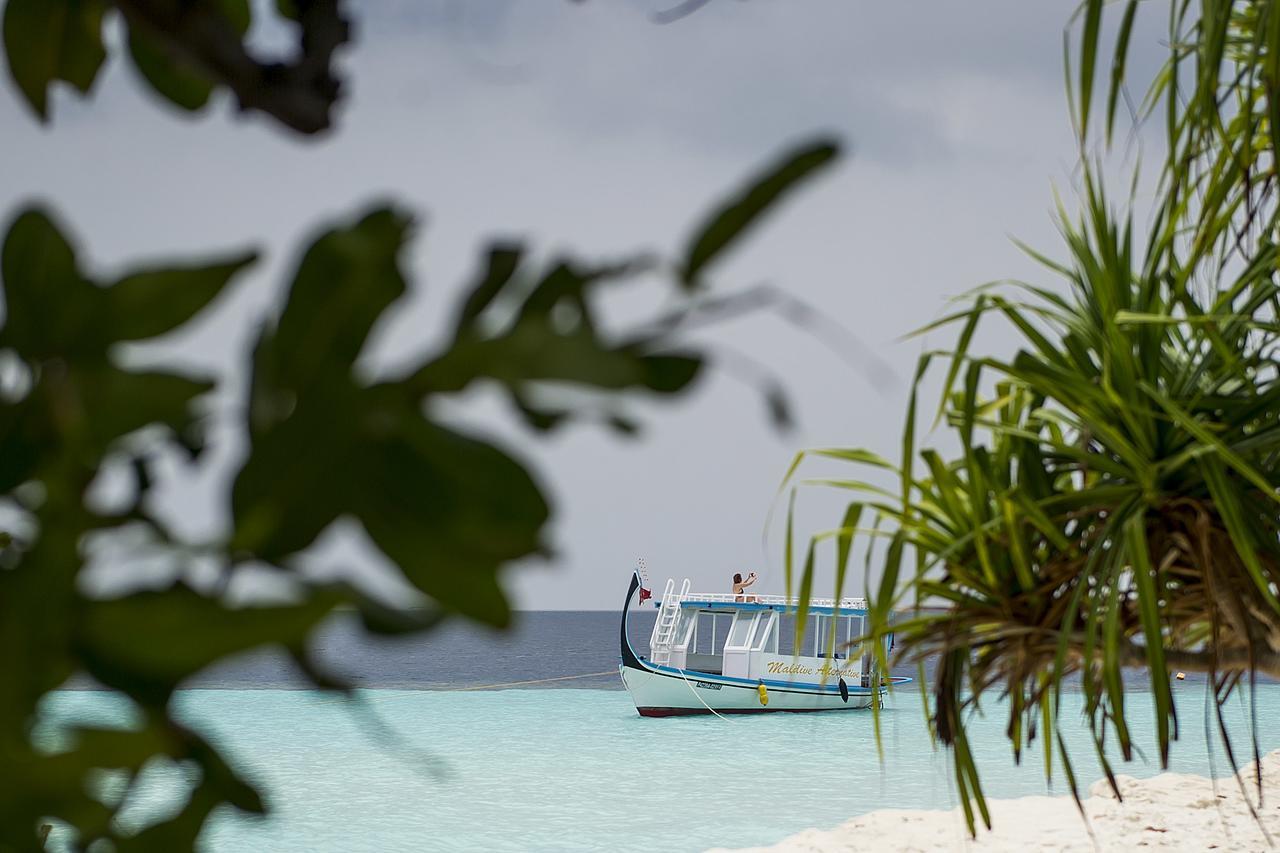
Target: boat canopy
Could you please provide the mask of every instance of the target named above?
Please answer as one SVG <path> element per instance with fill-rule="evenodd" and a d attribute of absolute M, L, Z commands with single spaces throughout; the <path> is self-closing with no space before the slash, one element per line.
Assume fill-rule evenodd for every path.
<path fill-rule="evenodd" d="M 709 612 L 729 613 L 739 611 L 776 611 L 795 615 L 799 611 L 801 602 L 799 598 L 774 595 L 682 592 L 677 595 L 679 606 Z M 806 612 L 810 614 L 864 616 L 867 612 L 866 598 L 811 598 Z M 669 593 L 653 600 L 655 607 L 661 608 L 662 602 L 669 597 Z"/>

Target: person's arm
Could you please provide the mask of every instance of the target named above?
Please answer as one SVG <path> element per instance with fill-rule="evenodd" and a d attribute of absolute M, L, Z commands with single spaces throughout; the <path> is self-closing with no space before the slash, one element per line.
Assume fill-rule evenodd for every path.
<path fill-rule="evenodd" d="M 757 578 L 754 573 L 751 573 L 748 577 L 744 582 L 743 586 L 748 586 L 753 585 Z"/>

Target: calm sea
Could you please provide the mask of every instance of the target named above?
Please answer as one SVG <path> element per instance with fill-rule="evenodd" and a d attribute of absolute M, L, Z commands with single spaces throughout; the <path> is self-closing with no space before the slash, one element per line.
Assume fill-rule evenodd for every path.
<path fill-rule="evenodd" d="M 848 817 L 878 808 L 946 808 L 956 805 L 947 756 L 931 746 L 915 685 L 894 695 L 881 719 L 883 760 L 878 757 L 871 713 L 651 719 L 639 718 L 617 676 L 617 613 L 522 613 L 513 631 L 499 635 L 459 625 L 413 640 L 368 640 L 347 620 L 336 620 L 316 647 L 323 664 L 361 686 L 355 701 L 308 689 L 280 657 L 258 654 L 202 675 L 175 699 L 180 716 L 221 745 L 241 770 L 261 786 L 273 811 L 265 820 L 218 813 L 200 840 L 210 851 L 688 850 L 769 843 L 810 826 L 833 826 Z M 975 752 L 989 797 L 1065 792 L 1060 779 L 1048 789 L 1039 748 L 1014 767 L 1004 736 L 1004 706 L 994 700 L 972 728 Z M 1226 759 L 1206 738 L 1205 689 L 1191 677 L 1177 685 L 1181 741 L 1173 748 L 1173 770 L 1217 775 L 1227 772 Z M 192 777 L 185 766 L 155 765 L 129 801 L 125 822 L 140 825 L 179 806 Z M 56 738 L 59 725 L 68 721 L 127 722 L 130 710 L 112 695 L 94 690 L 65 690 L 48 698 L 46 736 Z M 1079 718 L 1080 696 L 1065 697 L 1063 736 L 1075 747 L 1076 772 L 1088 785 L 1102 776 Z M 1130 720 L 1146 756 L 1120 769 L 1136 777 L 1154 774 L 1151 699 L 1139 690 L 1129 699 Z M 1280 748 L 1280 685 L 1260 686 L 1255 707 L 1263 749 Z M 1248 707 L 1243 700 L 1229 708 L 1231 726 L 1244 750 Z M 643 648 L 654 613 L 642 610 L 632 616 L 634 643 Z M 460 688 L 532 681 L 490 691 Z M 603 671 L 591 678 L 542 681 Z"/>

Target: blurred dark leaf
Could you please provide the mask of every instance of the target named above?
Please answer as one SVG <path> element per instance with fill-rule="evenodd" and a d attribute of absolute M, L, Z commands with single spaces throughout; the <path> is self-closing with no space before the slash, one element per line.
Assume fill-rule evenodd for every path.
<path fill-rule="evenodd" d="M 669 355 L 651 353 L 659 342 L 651 337 L 612 342 L 598 331 L 588 297 L 590 289 L 634 275 L 651 267 L 649 259 L 640 257 L 613 264 L 587 266 L 567 261 L 554 262 L 547 273 L 530 286 L 513 276 L 520 252 L 511 246 L 490 251 L 485 271 L 466 298 L 454 346 L 428 362 L 405 381 L 420 394 L 459 391 L 481 378 L 498 380 L 517 398 L 531 382 L 557 382 L 605 390 L 645 389 L 669 394 L 685 389 L 701 367 L 701 358 L 693 354 Z M 506 316 L 486 330 L 478 320 L 489 311 Z M 534 426 L 554 426 L 565 419 L 534 418 Z"/>
<path fill-rule="evenodd" d="M 387 606 L 353 591 L 348 596 L 357 605 L 363 627 L 371 633 L 388 636 L 393 636 L 427 631 L 439 626 L 447 617 L 446 611 L 436 607 L 419 607 L 409 608 Z"/>
<path fill-rule="evenodd" d="M 572 416 L 571 412 L 558 409 L 553 410 L 530 402 L 523 393 L 512 393 L 512 401 L 525 423 L 534 429 L 543 432 L 551 431 L 568 421 Z"/>
<path fill-rule="evenodd" d="M 711 0 L 685 0 L 668 9 L 653 13 L 651 18 L 655 24 L 668 24 L 673 23 L 692 14 L 708 4 Z"/>
<path fill-rule="evenodd" d="M 121 279 L 107 291 L 110 299 L 113 340 L 124 341 L 150 338 L 165 334 L 187 322 L 217 297 L 233 277 L 257 260 L 256 253 L 248 252 L 224 261 L 198 266 L 160 268 L 136 272 Z"/>
<path fill-rule="evenodd" d="M 337 595 L 317 590 L 297 605 L 233 608 L 200 594 L 182 583 L 164 590 L 140 592 L 118 599 L 84 601 L 76 627 L 76 648 L 88 669 L 100 682 L 121 690 L 148 706 L 162 706 L 178 683 L 218 660 L 263 645 L 301 646 L 308 632 L 336 606 Z"/>
<path fill-rule="evenodd" d="M 765 389 L 765 398 L 771 422 L 778 430 L 787 430 L 794 426 L 794 419 L 791 413 L 790 405 L 784 390 L 781 386 L 772 385 Z"/>
<path fill-rule="evenodd" d="M 100 0 L 8 0 L 4 9 L 3 34 L 10 75 L 27 102 L 42 120 L 48 117 L 48 89 L 54 81 L 65 81 L 83 93 L 88 92 L 106 56 L 102 40 L 102 23 L 106 4 Z"/>
<path fill-rule="evenodd" d="M 4 328 L 0 333 L 0 342 L 28 358 L 67 357 L 86 349 L 97 352 L 101 348 L 88 343 L 102 338 L 93 329 L 100 305 L 95 288 L 79 274 L 71 246 L 46 214 L 38 209 L 29 209 L 18 216 L 7 232 L 0 260 L 0 276 L 3 280 L 6 307 Z"/>
<path fill-rule="evenodd" d="M 36 207 L 21 213 L 8 230 L 0 260 L 0 276 L 3 280 L 6 309 L 5 325 L 0 334 L 0 346 L 10 346 L 25 358 L 96 362 L 105 361 L 111 343 L 160 336 L 187 322 L 225 287 L 230 279 L 256 259 L 253 253 L 241 253 L 232 259 L 207 265 L 152 269 L 126 276 L 113 287 L 101 287 L 91 282 L 79 271 L 73 248 L 48 215 Z"/>
<path fill-rule="evenodd" d="M 734 195 L 712 213 L 701 227 L 695 231 L 686 254 L 682 274 L 687 287 L 698 286 L 703 269 L 743 235 L 758 219 L 805 179 L 815 174 L 836 159 L 840 148 L 834 140 L 823 140 L 805 143 L 789 151 L 750 182 L 744 190 Z"/>
<path fill-rule="evenodd" d="M 199 769 L 201 775 L 184 807 L 177 815 L 155 823 L 133 834 L 122 834 L 117 827 L 113 827 L 112 840 L 117 850 L 160 851 L 197 849 L 195 842 L 211 810 L 225 803 L 250 814 L 265 814 L 267 810 L 257 790 L 235 772 L 209 743 L 196 733 L 179 724 L 159 721 L 152 723 L 151 730 L 154 734 L 153 754 L 166 755 L 176 761 L 192 761 Z M 128 734 L 138 737 L 138 747 L 145 746 L 148 730 Z M 123 746 L 127 740 L 118 738 Z"/>
<path fill-rule="evenodd" d="M 51 429 L 39 409 L 25 402 L 15 404 L 0 403 L 0 491 L 7 493 L 32 477 L 40 462 L 50 451 L 55 444 Z"/>
<path fill-rule="evenodd" d="M 104 452 L 114 440 L 151 424 L 160 424 L 170 427 L 175 434 L 186 432 L 193 416 L 189 408 L 192 400 L 214 388 L 212 383 L 159 372 L 128 372 L 104 365 L 95 369 L 76 370 L 73 375 L 81 406 L 77 429 L 91 439 L 90 447 L 98 453 Z"/>
<path fill-rule="evenodd" d="M 288 62 L 258 61 L 244 40 L 250 17 L 247 0 L 207 0 L 197 3 L 176 3 L 171 0 L 111 0 L 124 15 L 130 31 L 130 47 L 138 67 L 157 92 L 189 110 L 204 106 L 211 88 L 224 87 L 235 95 L 242 109 L 263 111 L 285 126 L 306 135 L 326 130 L 332 123 L 332 111 L 341 89 L 334 71 L 333 55 L 349 38 L 349 25 L 339 12 L 339 0 L 296 0 L 275 10 L 296 23 L 297 48 Z"/>
<path fill-rule="evenodd" d="M 692 354 L 675 355 L 664 354 L 643 356 L 640 361 L 644 374 L 641 384 L 653 391 L 665 394 L 672 394 L 684 390 L 696 377 L 702 366 L 702 359 Z"/>
<path fill-rule="evenodd" d="M 181 57 L 175 57 L 168 54 L 166 44 L 152 39 L 145 31 L 135 27 L 130 29 L 128 37 L 129 54 L 135 67 L 155 92 L 182 109 L 189 111 L 198 111 L 208 103 L 214 89 L 214 84 L 198 70 L 186 64 Z"/>
<path fill-rule="evenodd" d="M 252 23 L 252 12 L 250 0 L 213 0 L 237 33 L 241 36 L 246 35 Z M 290 17 L 297 18 L 296 15 Z"/>
<path fill-rule="evenodd" d="M 186 804 L 177 815 L 151 825 L 134 835 L 117 837 L 113 841 L 117 853 L 153 853 L 157 851 L 174 851 L 195 850 L 197 840 L 210 813 L 223 801 L 212 786 L 202 782 L 192 793 Z"/>
<path fill-rule="evenodd" d="M 377 399 L 359 386 L 351 370 L 376 319 L 406 288 L 397 260 L 410 220 L 385 208 L 362 217 L 354 225 L 325 232 L 305 253 L 289 292 L 278 330 L 264 329 L 255 350 L 248 418 L 253 450 L 236 480 L 233 491 L 234 549 L 276 561 L 305 547 L 348 507 L 350 483 L 361 479 L 361 443 L 392 430 L 404 416 L 406 395 L 383 394 Z"/>
<path fill-rule="evenodd" d="M 174 39 L 167 33 L 158 37 L 151 34 L 147 27 L 130 27 L 128 38 L 129 52 L 135 66 L 152 88 L 159 94 L 180 108 L 190 111 L 198 111 L 206 105 L 215 87 L 215 79 L 201 69 L 189 54 L 181 39 Z M 204 13 L 212 16 L 220 12 L 233 32 L 241 38 L 248 32 L 252 17 L 249 0 L 212 0 L 209 4 L 213 8 Z"/>
<path fill-rule="evenodd" d="M 405 280 L 399 268 L 398 254 L 409 233 L 410 218 L 387 207 L 370 212 L 351 227 L 333 230 L 320 237 L 306 251 L 289 291 L 287 302 L 275 335 L 269 341 L 273 384 L 302 393 L 321 393 L 337 371 L 348 373 L 364 345 L 375 321 L 405 290 Z"/>
<path fill-rule="evenodd" d="M 404 418 L 399 434 L 368 445 L 358 482 L 351 483 L 353 508 L 371 537 L 416 586 L 440 604 L 479 621 L 505 626 L 510 611 L 495 575 L 506 562 L 538 552 L 541 546 L 540 535 L 550 509 L 526 469 L 496 448 L 418 419 Z"/>
<path fill-rule="evenodd" d="M 265 814 L 267 810 L 257 790 L 228 765 L 215 748 L 196 733 L 180 725 L 170 727 L 180 732 L 185 756 L 196 761 L 204 774 L 203 785 L 217 794 L 218 798 L 243 811 L 253 814 Z M 280 633 L 287 634 L 295 628 L 290 620 Z"/>
<path fill-rule="evenodd" d="M 236 478 L 231 499 L 236 528 L 231 545 L 234 554 L 251 554 L 270 561 L 278 561 L 306 547 L 342 513 L 345 484 L 361 475 L 351 451 L 356 438 L 352 424 L 334 416 L 334 410 L 304 402 L 284 420 L 254 433 L 252 451 Z M 359 404 L 354 390 L 347 398 L 351 404 Z M 348 382 L 342 376 L 334 382 Z"/>
<path fill-rule="evenodd" d="M 455 339 L 471 331 L 471 327 L 477 319 L 511 280 L 519 265 L 524 250 L 518 245 L 498 244 L 491 247 L 488 252 L 484 269 L 478 281 L 470 288 L 458 320 L 455 325 Z"/>
<path fill-rule="evenodd" d="M 606 422 L 613 431 L 629 438 L 637 436 L 640 430 L 639 424 L 632 419 L 617 414 L 613 414 L 608 417 Z"/>

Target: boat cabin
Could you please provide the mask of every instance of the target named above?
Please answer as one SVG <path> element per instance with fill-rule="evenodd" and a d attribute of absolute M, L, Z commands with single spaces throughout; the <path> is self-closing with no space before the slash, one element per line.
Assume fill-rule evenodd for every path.
<path fill-rule="evenodd" d="M 755 682 L 833 683 L 840 679 L 858 686 L 873 668 L 872 649 L 853 644 L 866 630 L 866 603 L 864 599 L 812 599 L 809 605 L 799 648 L 795 646 L 799 600 L 780 596 L 689 593 L 687 580 L 678 594 L 670 583 L 662 598 L 654 600 L 659 611 L 650 640 L 650 662 L 693 674 L 702 673 Z"/>

